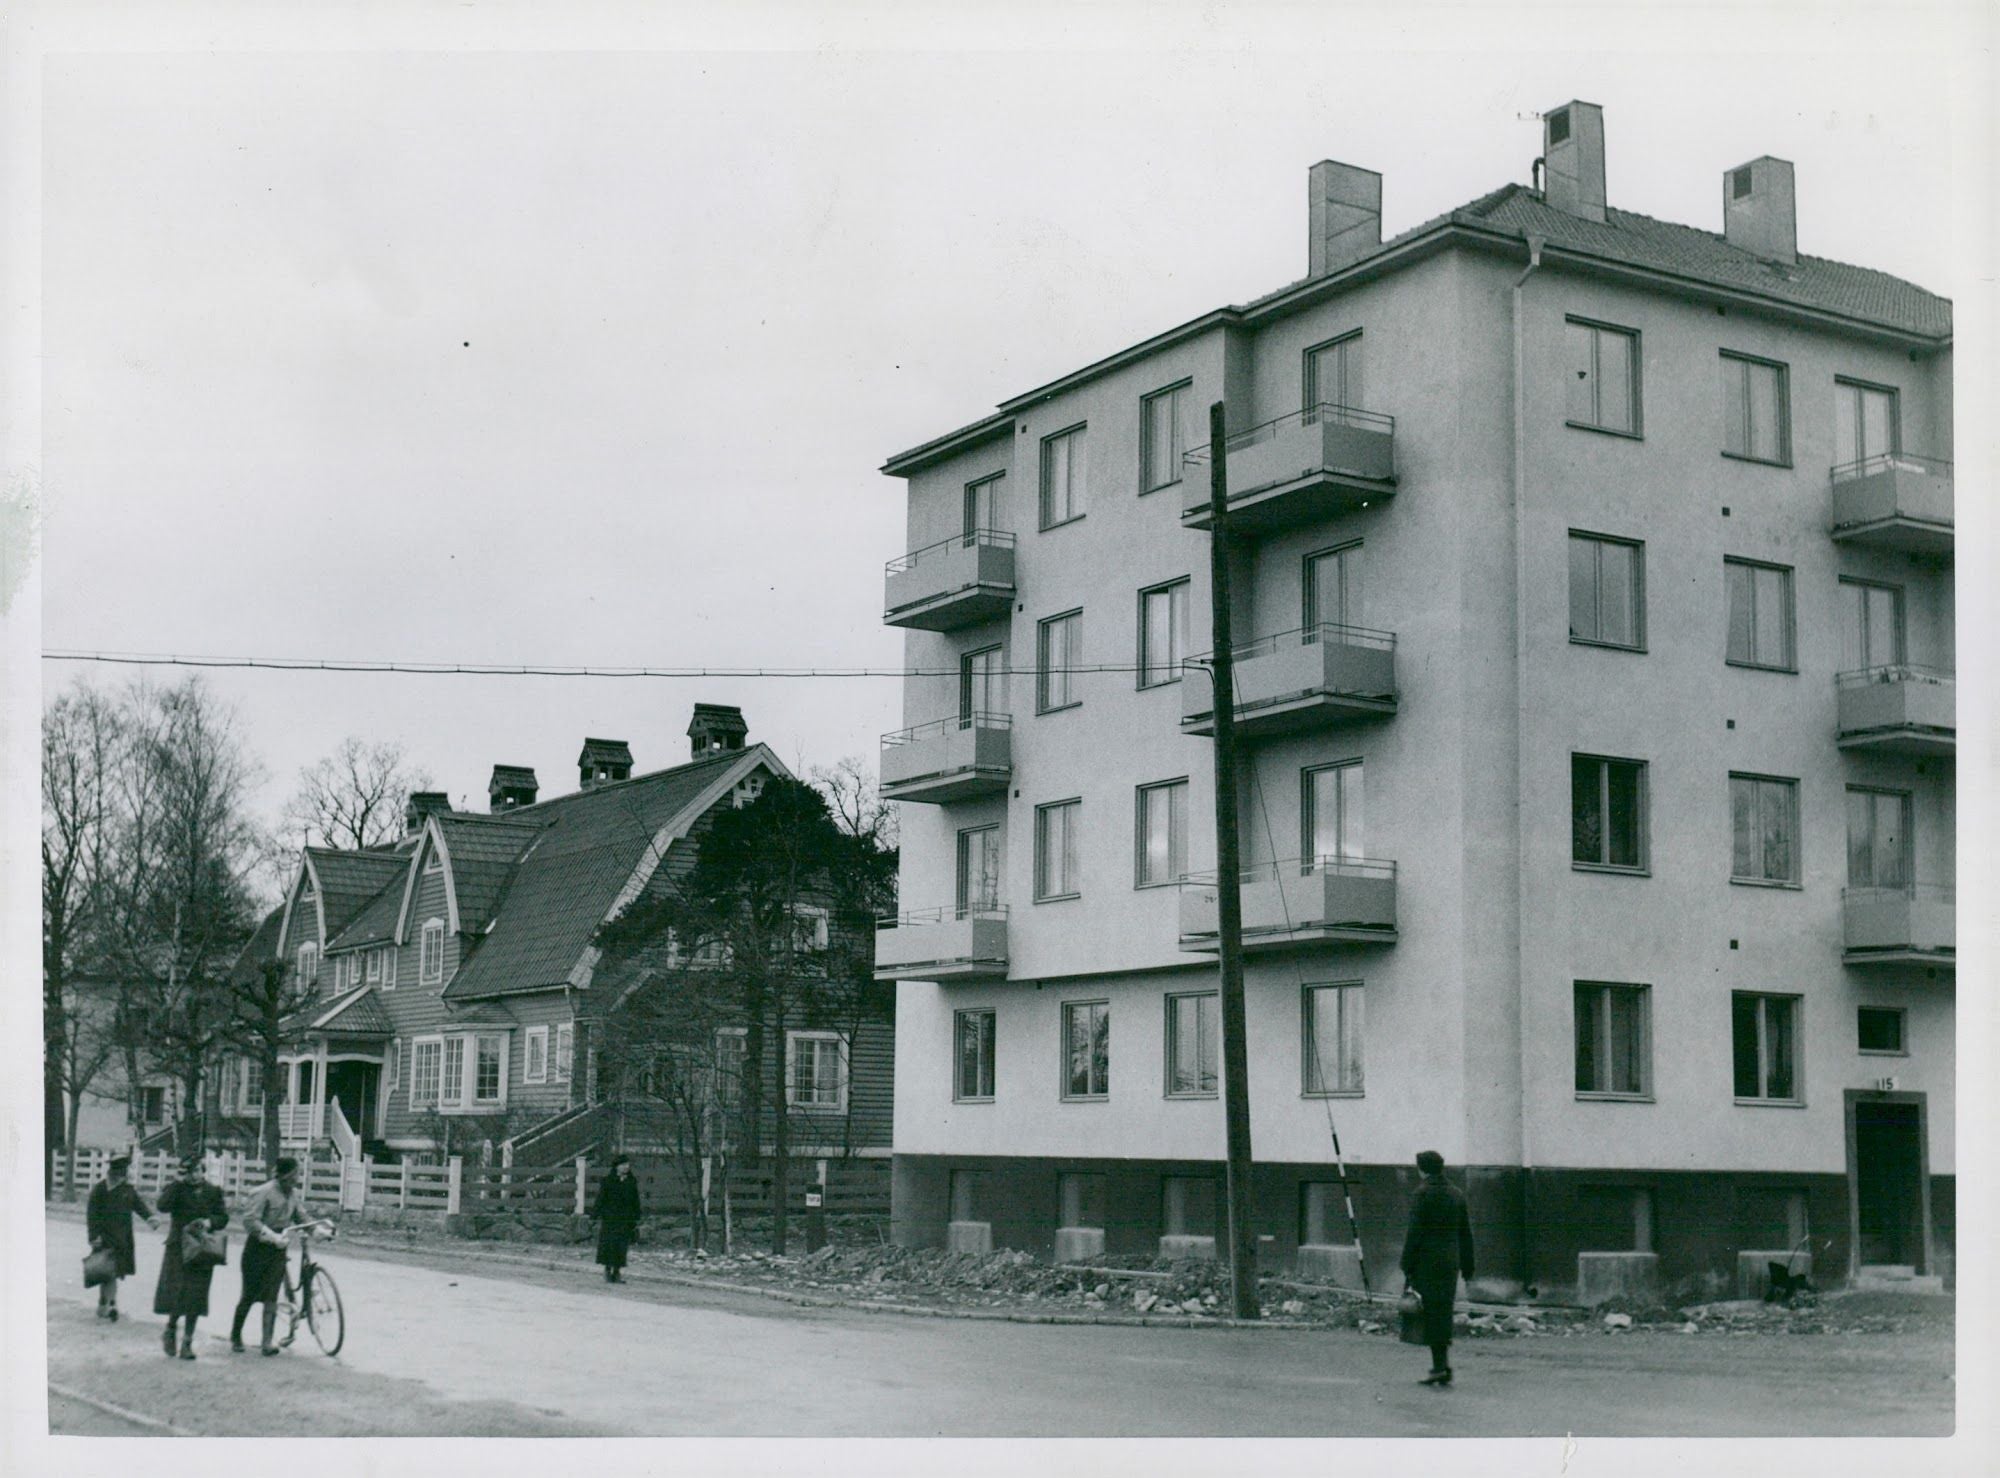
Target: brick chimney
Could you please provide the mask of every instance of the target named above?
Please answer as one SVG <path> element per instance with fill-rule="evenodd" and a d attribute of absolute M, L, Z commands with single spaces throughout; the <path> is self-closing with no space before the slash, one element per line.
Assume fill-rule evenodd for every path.
<path fill-rule="evenodd" d="M 489 784 L 490 811 L 495 814 L 535 804 L 538 793 L 538 781 L 534 770 L 529 767 L 495 764 Z"/>
<path fill-rule="evenodd" d="M 1723 180 L 1724 235 L 1727 242 L 1766 260 L 1795 265 L 1797 257 L 1794 170 L 1790 162 L 1765 155 L 1726 173 Z"/>
<path fill-rule="evenodd" d="M 1337 270 L 1377 250 L 1381 244 L 1381 198 L 1382 176 L 1377 172 L 1325 159 L 1309 170 L 1309 276 L 1315 278 Z"/>
<path fill-rule="evenodd" d="M 740 709 L 732 705 L 696 703 L 687 733 L 691 743 L 691 758 L 698 759 L 720 752 L 739 751 L 745 747 L 747 726 Z"/>
<path fill-rule="evenodd" d="M 404 818 L 406 835 L 413 835 L 421 829 L 429 816 L 436 814 L 447 814 L 451 810 L 448 793 L 429 791 L 412 791 L 407 797 Z"/>
<path fill-rule="evenodd" d="M 1602 223 L 1606 218 L 1605 159 L 1602 107 L 1594 104 L 1575 101 L 1544 114 L 1545 203 L 1579 218 Z"/>
<path fill-rule="evenodd" d="M 607 783 L 629 779 L 633 766 L 633 758 L 628 744 L 622 740 L 586 737 L 578 759 L 580 788 L 586 791 Z"/>

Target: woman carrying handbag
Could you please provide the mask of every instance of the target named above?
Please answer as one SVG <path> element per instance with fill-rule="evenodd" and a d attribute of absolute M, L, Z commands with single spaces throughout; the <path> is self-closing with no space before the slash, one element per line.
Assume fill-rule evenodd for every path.
<path fill-rule="evenodd" d="M 1418 1153 L 1415 1161 L 1423 1179 L 1411 1203 L 1411 1218 L 1400 1264 L 1409 1290 L 1422 1302 L 1418 1310 L 1400 1309 L 1405 1324 L 1416 1322 L 1421 1341 L 1431 1349 L 1432 1367 L 1423 1384 L 1448 1387 L 1453 1377 L 1449 1363 L 1454 1301 L 1460 1276 L 1470 1281 L 1474 1271 L 1472 1234 L 1464 1195 L 1445 1179 L 1443 1157 L 1433 1150 Z"/>
<path fill-rule="evenodd" d="M 136 1272 L 134 1239 L 131 1219 L 135 1214 L 144 1218 L 150 1228 L 157 1225 L 155 1217 L 126 1178 L 131 1159 L 121 1155 L 110 1160 L 107 1179 L 93 1186 L 87 1200 L 86 1217 L 87 1234 L 92 1254 L 86 1261 L 86 1286 L 95 1278 L 99 1296 L 97 1318 L 117 1320 L 116 1293 L 118 1280 Z"/>
<path fill-rule="evenodd" d="M 168 1317 L 162 1341 L 166 1355 L 194 1360 L 193 1338 L 196 1321 L 207 1313 L 212 1272 L 223 1260 L 218 1243 L 228 1216 L 221 1190 L 207 1181 L 203 1157 L 193 1153 L 182 1160 L 181 1177 L 160 1196 L 157 1209 L 171 1218 L 154 1299 L 154 1312 Z M 176 1351 L 176 1323 L 181 1325 Z"/>

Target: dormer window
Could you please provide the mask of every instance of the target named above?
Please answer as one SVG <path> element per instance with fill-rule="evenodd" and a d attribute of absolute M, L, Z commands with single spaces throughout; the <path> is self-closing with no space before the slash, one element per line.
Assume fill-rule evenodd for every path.
<path fill-rule="evenodd" d="M 434 848 L 427 852 L 423 869 L 425 873 L 433 873 L 442 871 L 442 863 L 441 854 Z"/>
<path fill-rule="evenodd" d="M 309 984 L 315 979 L 318 970 L 319 954 L 318 945 L 311 943 L 300 945 L 297 955 L 297 969 L 301 981 Z"/>

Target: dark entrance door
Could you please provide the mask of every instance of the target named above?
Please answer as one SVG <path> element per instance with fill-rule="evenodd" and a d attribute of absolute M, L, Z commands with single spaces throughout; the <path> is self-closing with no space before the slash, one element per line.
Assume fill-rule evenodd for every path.
<path fill-rule="evenodd" d="M 326 1099 L 328 1103 L 338 1102 L 349 1125 L 361 1140 L 377 1138 L 376 1102 L 380 1068 L 378 1064 L 356 1061 L 335 1061 L 327 1065 Z"/>
<path fill-rule="evenodd" d="M 1857 1101 L 1854 1106 L 1855 1185 L 1859 1262 L 1864 1265 L 1904 1265 L 1926 1273 L 1923 1216 L 1921 1113 L 1916 1103 Z"/>

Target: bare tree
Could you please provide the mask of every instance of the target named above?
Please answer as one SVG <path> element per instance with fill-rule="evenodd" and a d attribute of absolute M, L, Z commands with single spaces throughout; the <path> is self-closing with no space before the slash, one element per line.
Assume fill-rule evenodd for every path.
<path fill-rule="evenodd" d="M 281 1142 L 279 1078 L 279 1056 L 292 1039 L 286 1023 L 314 1001 L 314 981 L 301 975 L 291 963 L 271 957 L 250 958 L 247 951 L 225 978 L 223 990 L 225 1016 L 221 1034 L 227 1045 L 259 1064 L 263 1088 L 260 1121 L 260 1144 L 266 1164 L 273 1163 Z"/>
<path fill-rule="evenodd" d="M 866 839 L 880 852 L 893 856 L 898 851 L 900 813 L 894 803 L 882 800 L 877 779 L 860 756 L 847 756 L 831 767 L 814 767 L 809 773 L 810 783 L 821 793 L 836 824 L 849 836 Z"/>
<path fill-rule="evenodd" d="M 350 735 L 330 754 L 301 770 L 299 788 L 284 808 L 285 835 L 298 837 L 305 844 L 356 850 L 395 840 L 402 828 L 404 802 L 409 791 L 430 788 L 429 772 L 408 766 L 402 746 L 392 740 L 371 744 Z"/>

